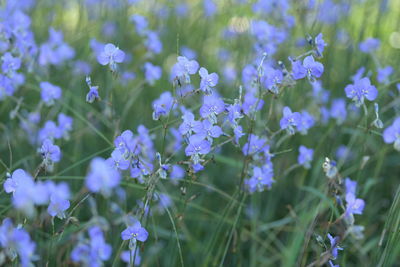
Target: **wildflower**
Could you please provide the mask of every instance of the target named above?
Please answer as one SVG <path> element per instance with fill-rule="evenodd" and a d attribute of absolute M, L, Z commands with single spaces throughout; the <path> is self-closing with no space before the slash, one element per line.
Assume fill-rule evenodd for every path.
<path fill-rule="evenodd" d="M 265 70 L 265 76 L 264 85 L 267 89 L 275 94 L 277 94 L 279 93 L 278 88 L 278 84 L 281 84 L 283 80 L 283 73 L 281 70 L 272 68 L 271 67 L 267 67 Z"/>
<path fill-rule="evenodd" d="M 122 63 L 125 57 L 125 53 L 113 44 L 109 43 L 105 45 L 103 50 L 97 57 L 98 62 L 102 65 L 107 65 L 109 64 L 112 71 L 116 71 L 116 63 Z"/>
<path fill-rule="evenodd" d="M 49 106 L 53 105 L 54 101 L 55 100 L 60 99 L 62 95 L 62 91 L 60 87 L 54 85 L 48 82 L 42 82 L 40 83 L 41 91 L 41 97 L 45 104 Z"/>
<path fill-rule="evenodd" d="M 112 252 L 112 247 L 104 241 L 104 235 L 99 226 L 94 226 L 88 229 L 88 231 L 90 240 L 80 243 L 72 250 L 71 255 L 71 260 L 76 263 L 81 263 L 86 266 L 102 266 L 104 262 L 108 260 L 111 256 Z"/>
<path fill-rule="evenodd" d="M 64 212 L 66 210 L 70 207 L 70 203 L 69 200 L 61 198 L 59 198 L 56 196 L 52 196 L 50 199 L 50 204 L 48 208 L 48 212 L 52 217 L 56 216 L 60 218 L 60 219 L 64 219 L 66 216 Z"/>
<path fill-rule="evenodd" d="M 384 130 L 383 135 L 384 142 L 388 144 L 394 143 L 394 148 L 398 151 L 400 151 L 400 117 L 397 117 L 392 124 Z"/>
<path fill-rule="evenodd" d="M 61 157 L 61 153 L 60 148 L 56 145 L 54 145 L 52 141 L 49 139 L 45 139 L 40 149 L 40 152 L 43 158 L 43 162 L 44 162 L 46 166 L 50 166 L 55 162 L 59 162 Z"/>
<path fill-rule="evenodd" d="M 209 74 L 206 68 L 201 67 L 199 71 L 199 75 L 201 76 L 200 89 L 206 93 L 207 95 L 212 94 L 212 90 L 211 92 L 212 87 L 215 87 L 218 83 L 219 78 L 218 74 L 214 73 Z"/>
<path fill-rule="evenodd" d="M 130 20 L 135 24 L 136 30 L 137 31 L 139 35 L 143 35 L 146 33 L 148 25 L 148 21 L 147 18 L 141 15 L 136 14 L 131 16 Z"/>
<path fill-rule="evenodd" d="M 121 178 L 119 172 L 111 167 L 103 158 L 97 157 L 92 160 L 90 164 L 90 169 L 88 174 L 86 178 L 86 185 L 88 189 L 92 192 L 98 193 L 99 192 L 106 196 L 106 197 L 110 195 L 111 189 L 119 185 Z"/>
<path fill-rule="evenodd" d="M 280 128 L 283 129 L 287 129 L 290 134 L 293 135 L 295 132 L 295 128 L 293 127 L 296 127 L 301 124 L 301 114 L 297 112 L 292 112 L 290 108 L 286 106 L 286 107 L 283 108 L 283 116 L 280 121 Z"/>
<path fill-rule="evenodd" d="M 36 244 L 32 241 L 28 232 L 22 228 L 18 227 L 14 227 L 12 222 L 10 218 L 5 218 L 0 226 L 0 245 L 3 249 L 4 255 L 9 257 L 12 262 L 18 254 L 20 262 L 22 267 L 34 266 L 33 265 L 32 261 L 37 260 L 37 256 L 35 254 Z"/>
<path fill-rule="evenodd" d="M 72 129 L 73 119 L 63 113 L 60 113 L 58 116 L 58 125 L 59 133 L 63 138 L 68 139 L 69 137 L 69 133 Z"/>
<path fill-rule="evenodd" d="M 338 125 L 342 124 L 346 119 L 347 115 L 346 107 L 346 103 L 344 99 L 340 98 L 338 99 L 334 99 L 332 102 L 331 108 L 330 111 L 330 116 L 333 118 L 335 118 Z"/>
<path fill-rule="evenodd" d="M 373 51 L 377 50 L 380 46 L 380 41 L 379 39 L 371 38 L 367 38 L 367 39 L 359 44 L 359 48 L 362 52 L 367 53 L 373 52 Z"/>
<path fill-rule="evenodd" d="M 162 75 L 162 71 L 161 67 L 153 65 L 152 63 L 148 62 L 147 61 L 144 65 L 145 74 L 145 78 L 149 83 L 150 85 L 154 85 L 155 81 L 159 80 L 160 79 Z"/>
<path fill-rule="evenodd" d="M 270 189 L 272 185 L 275 181 L 273 179 L 273 170 L 271 164 L 267 164 L 261 167 L 262 168 L 255 166 L 253 169 L 253 174 L 251 178 L 245 180 L 245 184 L 248 189 L 250 193 L 254 193 L 256 191 L 263 192 L 266 188 Z"/>
<path fill-rule="evenodd" d="M 312 149 L 310 149 L 302 145 L 299 148 L 298 164 L 302 165 L 307 169 L 311 168 L 310 163 L 312 161 L 313 157 L 314 150 Z"/>
<path fill-rule="evenodd" d="M 209 141 L 205 140 L 203 136 L 199 135 L 192 135 L 189 139 L 189 143 L 185 150 L 185 152 L 186 156 L 199 155 L 204 155 L 208 154 L 211 150 L 211 145 Z"/>
<path fill-rule="evenodd" d="M 201 122 L 194 119 L 194 116 L 192 112 L 186 111 L 182 117 L 183 121 L 181 125 L 179 127 L 179 131 L 181 135 L 191 135 L 193 131 L 194 132 L 199 132 L 202 128 L 203 127 Z"/>
<path fill-rule="evenodd" d="M 382 83 L 387 84 L 389 81 L 389 77 L 393 72 L 393 67 L 389 66 L 386 66 L 386 67 L 378 69 L 377 77 L 377 81 L 380 83 Z"/>
<path fill-rule="evenodd" d="M 213 125 L 210 121 L 206 119 L 207 120 L 202 121 L 202 125 L 200 129 L 197 129 L 196 133 L 206 139 L 212 143 L 213 138 L 217 138 L 223 134 L 222 129 L 217 125 Z"/>
<path fill-rule="evenodd" d="M 173 75 L 184 82 L 188 84 L 190 83 L 190 75 L 192 75 L 196 73 L 199 67 L 199 64 L 194 60 L 189 60 L 185 57 L 181 56 L 178 56 L 177 59 L 178 62 L 173 66 L 172 71 Z"/>
<path fill-rule="evenodd" d="M 52 121 L 46 121 L 46 122 L 43 128 L 39 130 L 38 137 L 39 135 L 39 141 L 42 142 L 46 139 L 58 139 L 62 137 L 62 133 L 56 123 Z"/>
<path fill-rule="evenodd" d="M 125 230 L 121 232 L 121 236 L 122 240 L 129 240 L 130 242 L 130 244 L 134 244 L 138 241 L 144 242 L 146 241 L 148 237 L 148 233 L 146 229 L 142 227 L 140 222 L 138 221 L 137 221 L 132 224 L 133 225 L 128 226 Z"/>
<path fill-rule="evenodd" d="M 315 37 L 315 43 L 314 41 L 317 51 L 318 55 L 321 56 L 322 56 L 325 46 L 327 46 L 327 44 L 323 39 L 323 35 L 324 34 L 320 33 Z"/>
<path fill-rule="evenodd" d="M 267 141 L 264 139 L 257 136 L 258 135 L 250 134 L 248 138 L 248 142 L 244 145 L 242 149 L 242 153 L 245 155 L 252 155 L 256 153 L 260 152 L 265 148 L 266 144 Z"/>
<path fill-rule="evenodd" d="M 115 149 L 111 154 L 111 158 L 107 159 L 107 163 L 108 161 L 111 165 L 117 169 L 123 170 L 127 170 L 130 166 L 130 162 L 126 157 L 125 153 L 121 152 L 121 150 L 119 149 Z"/>
<path fill-rule="evenodd" d="M 217 121 L 217 117 L 216 116 L 224 111 L 225 111 L 225 105 L 224 101 L 220 98 L 216 96 L 212 95 L 208 96 L 204 96 L 203 100 L 203 104 L 199 111 L 202 118 L 208 118 L 214 125 Z"/>
<path fill-rule="evenodd" d="M 356 191 L 357 183 L 348 178 L 346 178 L 345 182 L 346 196 L 345 194 L 346 206 L 345 217 L 350 217 L 354 214 L 362 214 L 365 204 L 364 200 L 356 198 L 355 191 Z"/>
<path fill-rule="evenodd" d="M 162 116 L 167 116 L 171 110 L 175 107 L 174 103 L 174 99 L 169 91 L 162 93 L 159 98 L 154 101 L 153 102 L 153 120 L 157 120 Z"/>
<path fill-rule="evenodd" d="M 92 86 L 90 77 L 88 75 L 86 78 L 86 82 L 89 88 L 89 91 L 86 96 L 86 102 L 91 103 L 93 103 L 96 99 L 99 100 L 100 100 L 100 97 L 98 91 L 98 86 Z"/>
<path fill-rule="evenodd" d="M 10 54 L 12 53 L 6 52 L 2 57 L 2 61 L 3 61 L 2 65 L 2 69 L 3 73 L 7 74 L 15 71 L 19 69 L 21 65 L 21 59 L 17 57 L 14 57 Z"/>
<path fill-rule="evenodd" d="M 361 106 L 364 102 L 365 97 L 368 101 L 372 101 L 376 99 L 378 94 L 378 91 L 375 86 L 371 85 L 370 81 L 368 77 L 365 77 L 355 81 L 354 84 L 347 85 L 345 88 L 345 92 L 347 97 L 352 99 L 355 103 L 357 107 Z"/>
<path fill-rule="evenodd" d="M 333 237 L 328 233 L 327 235 L 330 241 L 331 251 L 332 259 L 335 260 L 337 258 L 339 249 L 340 250 L 342 250 L 344 249 L 338 246 L 339 238 L 340 237 Z"/>
<path fill-rule="evenodd" d="M 315 61 L 312 55 L 311 55 L 304 58 L 303 63 L 299 61 L 292 61 L 292 77 L 296 80 L 301 79 L 307 76 L 309 80 L 313 81 L 316 78 L 320 78 L 324 71 L 324 66 L 319 62 Z"/>
<path fill-rule="evenodd" d="M 162 42 L 161 42 L 157 33 L 153 31 L 148 31 L 147 34 L 145 42 L 145 45 L 149 52 L 156 54 L 158 54 L 162 52 L 163 46 Z"/>
<path fill-rule="evenodd" d="M 264 100 L 258 98 L 254 96 L 254 94 L 250 92 L 248 92 L 244 97 L 244 101 L 242 105 L 242 109 L 244 114 L 248 115 L 259 110 L 261 110 L 264 104 Z"/>
<path fill-rule="evenodd" d="M 310 115 L 307 111 L 302 111 L 301 113 L 301 117 L 300 122 L 297 126 L 297 129 L 301 134 L 306 135 L 309 129 L 314 126 L 315 122 L 314 117 Z"/>

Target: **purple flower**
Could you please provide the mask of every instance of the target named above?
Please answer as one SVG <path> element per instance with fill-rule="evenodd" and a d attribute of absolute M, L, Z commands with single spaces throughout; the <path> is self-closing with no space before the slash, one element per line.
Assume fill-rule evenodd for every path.
<path fill-rule="evenodd" d="M 125 57 L 125 53 L 113 44 L 109 43 L 105 45 L 103 50 L 97 57 L 98 62 L 102 65 L 110 65 L 111 70 L 115 71 L 116 69 L 116 63 L 122 63 Z"/>
<path fill-rule="evenodd" d="M 345 121 L 347 116 L 346 103 L 344 99 L 340 98 L 338 99 L 334 99 L 332 102 L 332 103 L 330 111 L 330 115 L 331 117 L 336 119 L 338 125 L 342 124 Z"/>
<path fill-rule="evenodd" d="M 206 93 L 207 94 L 212 94 L 212 87 L 215 87 L 218 83 L 219 78 L 218 74 L 214 73 L 209 74 L 206 68 L 201 67 L 199 71 L 199 75 L 201 76 L 200 89 Z"/>
<path fill-rule="evenodd" d="M 207 119 L 202 122 L 202 127 L 196 131 L 196 135 L 199 135 L 206 139 L 212 143 L 213 138 L 217 138 L 223 134 L 222 130 L 218 125 L 214 125 Z"/>
<path fill-rule="evenodd" d="M 32 262 L 36 256 L 34 255 L 35 251 L 36 245 L 31 239 L 28 232 L 21 227 L 14 227 L 12 222 L 10 218 L 5 218 L 0 226 L 0 244 L 3 249 L 4 253 L 4 257 L 8 255 L 10 257 L 10 261 L 14 261 L 14 260 L 17 255 L 19 256 L 20 264 L 23 267 L 33 266 Z"/>
<path fill-rule="evenodd" d="M 250 193 L 254 193 L 256 191 L 263 192 L 266 188 L 270 189 L 272 185 L 275 181 L 273 179 L 273 173 L 272 164 L 267 164 L 261 167 L 262 168 L 255 166 L 253 169 L 253 174 L 251 178 L 245 180 L 245 185 L 249 191 Z"/>
<path fill-rule="evenodd" d="M 183 121 L 181 125 L 179 127 L 179 131 L 181 135 L 191 135 L 193 131 L 195 132 L 199 132 L 202 128 L 203 127 L 201 122 L 195 120 L 193 113 L 186 111 L 184 115 L 182 117 Z"/>
<path fill-rule="evenodd" d="M 325 46 L 327 46 L 327 45 L 323 39 L 323 35 L 324 34 L 320 33 L 315 37 L 315 45 L 317 49 L 318 54 L 321 56 L 322 56 Z"/>
<path fill-rule="evenodd" d="M 72 261 L 77 263 L 80 262 L 85 266 L 89 266 L 94 267 L 103 266 L 103 262 L 108 260 L 111 256 L 112 252 L 112 247 L 105 242 L 104 235 L 99 226 L 94 226 L 88 229 L 90 240 L 84 240 L 84 242 L 80 243 L 73 249 L 71 253 L 71 257 Z"/>
<path fill-rule="evenodd" d="M 41 141 L 41 142 L 48 138 L 53 139 L 58 139 L 62 137 L 62 133 L 58 126 L 52 121 L 47 121 L 42 129 L 40 129 L 39 134 L 39 141 Z"/>
<path fill-rule="evenodd" d="M 373 38 L 369 38 L 359 44 L 359 48 L 362 52 L 367 53 L 368 53 L 372 52 L 376 50 L 380 47 L 380 40 Z"/>
<path fill-rule="evenodd" d="M 148 233 L 146 229 L 142 227 L 140 222 L 138 221 L 137 221 L 132 225 L 127 227 L 125 230 L 121 232 L 121 236 L 122 240 L 129 240 L 134 243 L 137 241 L 145 242 L 146 241 L 148 237 Z"/>
<path fill-rule="evenodd" d="M 127 170 L 130 166 L 130 161 L 126 158 L 125 153 L 121 152 L 121 150 L 119 149 L 115 149 L 111 154 L 111 158 L 110 158 L 107 160 L 111 165 L 117 169 L 123 170 Z"/>
<path fill-rule="evenodd" d="M 232 125 L 237 125 L 237 121 L 236 120 L 243 118 L 242 108 L 240 104 L 241 103 L 234 103 L 236 104 L 229 105 L 227 108 L 228 113 L 227 117 L 229 121 Z"/>
<path fill-rule="evenodd" d="M 278 94 L 279 93 L 278 88 L 278 84 L 281 84 L 283 80 L 283 73 L 281 70 L 272 68 L 273 67 L 267 67 L 265 70 L 265 76 L 264 85 L 267 89 L 276 94 Z"/>
<path fill-rule="evenodd" d="M 392 73 L 393 71 L 393 67 L 389 66 L 386 66 L 386 67 L 378 69 L 377 78 L 378 82 L 381 83 L 387 84 L 389 81 L 389 77 Z"/>
<path fill-rule="evenodd" d="M 337 258 L 338 254 L 338 250 L 342 250 L 344 249 L 338 246 L 339 237 L 333 237 L 328 233 L 327 235 L 330 241 L 331 250 L 332 258 L 334 261 Z"/>
<path fill-rule="evenodd" d="M 203 0 L 203 2 L 204 12 L 206 17 L 210 17 L 214 15 L 217 11 L 217 7 L 213 0 Z"/>
<path fill-rule="evenodd" d="M 90 169 L 88 174 L 86 178 L 86 185 L 89 190 L 96 193 L 101 192 L 103 195 L 108 196 L 110 195 L 111 189 L 119 185 L 121 178 L 119 172 L 111 167 L 103 158 L 97 157 L 92 160 L 90 164 Z"/>
<path fill-rule="evenodd" d="M 58 116 L 58 128 L 60 132 L 61 136 L 68 140 L 69 137 L 69 133 L 72 129 L 73 119 L 63 113 L 60 113 Z"/>
<path fill-rule="evenodd" d="M 301 124 L 301 114 L 297 112 L 292 112 L 290 108 L 286 106 L 286 107 L 283 108 L 283 116 L 281 120 L 280 121 L 280 128 L 283 129 L 287 129 L 291 135 L 295 133 L 295 131 L 294 127 L 296 127 Z"/>
<path fill-rule="evenodd" d="M 61 157 L 61 153 L 60 148 L 56 145 L 54 145 L 52 141 L 49 139 L 45 139 L 40 149 L 40 152 L 42 156 L 46 166 L 50 166 L 55 162 L 59 162 Z"/>
<path fill-rule="evenodd" d="M 262 151 L 266 146 L 267 141 L 263 138 L 258 137 L 257 135 L 251 134 L 248 138 L 248 142 L 244 145 L 242 149 L 242 153 L 247 156 L 248 155 L 252 155 Z"/>
<path fill-rule="evenodd" d="M 141 15 L 136 14 L 131 16 L 130 20 L 135 24 L 136 30 L 137 31 L 139 35 L 143 35 L 146 33 L 148 25 L 148 21 L 147 18 Z"/>
<path fill-rule="evenodd" d="M 311 168 L 310 163 L 312 161 L 313 157 L 314 150 L 312 149 L 310 149 L 302 145 L 299 148 L 298 164 L 302 165 L 307 169 Z"/>
<path fill-rule="evenodd" d="M 158 54 L 162 52 L 163 45 L 159 38 L 157 33 L 152 31 L 148 31 L 147 34 L 147 38 L 145 41 L 145 45 L 149 52 L 156 54 Z"/>
<path fill-rule="evenodd" d="M 306 111 L 302 111 L 301 114 L 301 118 L 300 122 L 297 126 L 297 130 L 302 134 L 304 135 L 307 134 L 308 130 L 315 124 L 315 120 L 313 116 L 312 116 Z"/>
<path fill-rule="evenodd" d="M 70 206 L 70 201 L 67 199 L 65 199 L 56 195 L 52 195 L 50 198 L 50 203 L 47 210 L 49 214 L 53 217 L 57 216 L 58 217 L 61 219 L 63 219 L 66 217 L 65 212 Z"/>
<path fill-rule="evenodd" d="M 208 95 L 210 96 L 204 96 L 203 100 L 203 104 L 199 111 L 202 118 L 209 118 L 212 123 L 216 123 L 217 122 L 217 118 L 216 116 L 221 113 L 225 110 L 225 106 L 224 101 L 220 98 L 216 96 L 212 95 Z"/>
<path fill-rule="evenodd" d="M 12 53 L 6 52 L 2 57 L 2 62 L 3 60 L 2 67 L 2 72 L 6 74 L 11 73 L 19 69 L 21 65 L 21 59 L 17 57 L 14 57 L 10 54 Z"/>
<path fill-rule="evenodd" d="M 243 129 L 242 126 L 239 125 L 234 128 L 235 143 L 238 144 L 239 144 L 239 139 L 246 134 L 243 133 Z"/>
<path fill-rule="evenodd" d="M 89 88 L 89 91 L 86 96 L 86 102 L 91 103 L 93 103 L 96 99 L 99 100 L 101 100 L 100 99 L 98 91 L 98 86 L 92 86 L 91 81 L 91 79 L 88 75 L 86 78 L 86 82 Z"/>
<path fill-rule="evenodd" d="M 161 67 L 153 65 L 152 63 L 148 62 L 147 61 L 144 65 L 145 74 L 145 78 L 149 83 L 149 84 L 153 85 L 155 82 L 156 81 L 160 79 L 162 75 L 162 71 Z"/>
<path fill-rule="evenodd" d="M 197 135 L 194 135 L 190 136 L 188 145 L 185 149 L 185 152 L 186 156 L 199 155 L 204 155 L 208 154 L 211 150 L 211 144 L 209 141 L 205 140 L 203 136 L 195 134 Z"/>
<path fill-rule="evenodd" d="M 264 104 L 264 101 L 254 96 L 254 94 L 250 92 L 247 92 L 244 98 L 244 103 L 242 104 L 242 108 L 243 112 L 247 115 L 256 111 L 261 110 Z"/>
<path fill-rule="evenodd" d="M 354 82 L 362 78 L 365 75 L 363 75 L 365 71 L 365 67 L 363 67 L 359 68 L 356 72 L 356 74 L 354 74 L 351 78 L 353 82 Z"/>
<path fill-rule="evenodd" d="M 400 151 L 400 117 L 397 117 L 392 124 L 384 130 L 383 135 L 384 142 L 389 144 L 394 143 L 394 148 L 398 151 Z"/>
<path fill-rule="evenodd" d="M 352 99 L 355 103 L 357 107 L 361 106 L 364 102 L 364 98 L 365 98 L 370 101 L 372 101 L 376 99 L 378 94 L 378 91 L 375 86 L 371 85 L 370 81 L 368 77 L 365 77 L 355 81 L 354 84 L 347 85 L 345 88 L 345 92 L 347 97 Z"/>
<path fill-rule="evenodd" d="M 196 73 L 199 67 L 199 65 L 197 61 L 193 60 L 188 60 L 186 57 L 180 56 L 177 57 L 177 62 L 172 68 L 172 73 L 173 77 L 176 77 L 184 82 L 188 84 L 190 83 L 190 75 L 192 75 Z"/>
<path fill-rule="evenodd" d="M 324 66 L 319 62 L 315 61 L 312 55 L 309 56 L 305 57 L 302 64 L 298 61 L 292 61 L 292 75 L 295 80 L 301 79 L 307 76 L 312 82 L 315 78 L 320 78 L 324 71 Z"/>
<path fill-rule="evenodd" d="M 54 85 L 48 82 L 42 82 L 40 83 L 41 91 L 41 97 L 44 102 L 49 106 L 53 104 L 55 99 L 60 99 L 62 95 L 62 91 L 60 87 Z"/>
<path fill-rule="evenodd" d="M 346 207 L 346 215 L 355 214 L 362 214 L 365 204 L 364 200 L 356 198 L 354 194 L 347 194 L 346 197 L 347 206 Z"/>
<path fill-rule="evenodd" d="M 345 180 L 345 192 L 347 196 L 347 194 L 351 194 L 355 195 L 356 194 L 357 182 L 352 180 L 351 179 L 347 177 Z"/>
<path fill-rule="evenodd" d="M 167 92 L 162 93 L 159 98 L 154 101 L 153 102 L 153 118 L 154 120 L 158 120 L 161 116 L 167 116 L 172 109 L 175 108 L 174 102 L 174 98 L 172 96 L 171 92 L 167 91 Z"/>

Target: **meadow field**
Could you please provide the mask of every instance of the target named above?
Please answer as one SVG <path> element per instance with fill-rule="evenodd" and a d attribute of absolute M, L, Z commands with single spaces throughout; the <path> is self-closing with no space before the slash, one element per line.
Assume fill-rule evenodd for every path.
<path fill-rule="evenodd" d="M 400 266 L 400 70 L 400 0 L 20 0 L 0 0 L 0 180 L 0 266 L 251 266 L 326 266 L 331 267 L 380 266 Z"/>

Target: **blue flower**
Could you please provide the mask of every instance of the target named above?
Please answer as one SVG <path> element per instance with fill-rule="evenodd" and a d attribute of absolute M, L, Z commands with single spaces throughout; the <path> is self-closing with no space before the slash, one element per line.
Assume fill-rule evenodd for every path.
<path fill-rule="evenodd" d="M 55 162 L 59 162 L 61 157 L 61 153 L 60 148 L 56 145 L 54 145 L 52 141 L 49 139 L 45 139 L 40 149 L 40 152 L 42 156 L 46 166 L 50 166 Z"/>
<path fill-rule="evenodd" d="M 380 40 L 375 38 L 367 38 L 367 39 L 359 44 L 359 48 L 362 52 L 367 53 L 373 52 L 373 51 L 377 50 L 380 46 Z"/>
<path fill-rule="evenodd" d="M 327 235 L 330 241 L 331 251 L 332 259 L 335 260 L 337 258 L 338 254 L 338 250 L 342 250 L 344 249 L 338 246 L 339 237 L 333 237 L 328 233 Z"/>
<path fill-rule="evenodd" d="M 265 165 L 260 168 L 260 167 L 255 166 L 253 169 L 253 174 L 251 178 L 245 180 L 245 185 L 249 191 L 250 193 L 254 193 L 256 191 L 263 192 L 266 188 L 270 189 L 272 185 L 275 181 L 273 179 L 273 173 L 272 164 L 265 164 Z"/>
<path fill-rule="evenodd" d="M 194 132 L 199 132 L 202 128 L 202 124 L 200 121 L 196 121 L 194 118 L 194 116 L 192 112 L 186 111 L 182 117 L 183 121 L 181 125 L 179 127 L 179 131 L 181 135 L 190 135 Z"/>
<path fill-rule="evenodd" d="M 217 121 L 217 115 L 225 111 L 225 105 L 224 101 L 220 98 L 216 96 L 212 95 L 208 96 L 204 96 L 203 100 L 203 104 L 200 109 L 200 114 L 202 118 L 208 118 L 212 123 L 216 123 Z"/>
<path fill-rule="evenodd" d="M 160 79 L 162 75 L 162 71 L 161 67 L 153 65 L 152 63 L 148 62 L 147 61 L 144 65 L 145 75 L 145 79 L 150 83 L 148 84 L 153 85 L 155 82 L 156 81 Z"/>
<path fill-rule="evenodd" d="M 380 68 L 376 71 L 378 71 L 377 75 L 377 79 L 379 83 L 382 83 L 387 84 L 389 81 L 389 77 L 393 72 L 393 67 L 389 66 L 387 66 L 383 68 Z"/>
<path fill-rule="evenodd" d="M 206 68 L 201 67 L 199 71 L 199 75 L 201 76 L 200 89 L 206 93 L 207 94 L 211 94 L 212 92 L 212 90 L 210 90 L 218 84 L 219 77 L 218 74 L 214 73 L 209 74 Z"/>
<path fill-rule="evenodd" d="M 97 157 L 92 160 L 90 164 L 90 169 L 88 174 L 86 177 L 86 185 L 88 189 L 92 192 L 98 193 L 99 192 L 106 196 L 106 197 L 110 195 L 112 189 L 120 184 L 121 177 L 119 172 L 111 167 L 103 158 Z"/>
<path fill-rule="evenodd" d="M 161 116 L 167 116 L 172 109 L 175 108 L 174 101 L 174 99 L 169 91 L 162 93 L 159 98 L 153 101 L 153 118 L 154 120 L 158 120 Z"/>
<path fill-rule="evenodd" d="M 391 125 L 384 130 L 383 134 L 383 138 L 384 142 L 390 144 L 390 143 L 394 143 L 394 148 L 398 151 L 400 151 L 400 117 L 399 117 L 395 119 Z"/>
<path fill-rule="evenodd" d="M 323 39 L 323 35 L 324 34 L 320 33 L 315 37 L 315 45 L 317 49 L 317 51 L 320 57 L 321 56 L 322 56 L 325 46 L 327 46 L 327 44 Z"/>
<path fill-rule="evenodd" d="M 347 85 L 345 88 L 345 92 L 347 97 L 352 99 L 355 103 L 357 107 L 361 106 L 364 102 L 365 97 L 368 101 L 372 101 L 376 99 L 378 94 L 378 91 L 375 86 L 371 85 L 370 81 L 368 77 L 365 77 L 355 81 L 354 84 Z"/>
<path fill-rule="evenodd" d="M 173 77 L 176 77 L 182 81 L 188 84 L 190 83 L 190 75 L 192 75 L 196 73 L 199 67 L 199 65 L 197 61 L 193 60 L 189 60 L 185 57 L 181 56 L 178 56 L 177 59 L 178 62 L 174 65 L 172 69 L 172 73 Z"/>
<path fill-rule="evenodd" d="M 186 156 L 199 155 L 204 155 L 208 154 L 211 150 L 211 144 L 209 141 L 205 140 L 203 136 L 201 135 L 192 135 L 189 139 L 189 143 L 185 150 L 185 152 Z"/>
<path fill-rule="evenodd" d="M 302 145 L 299 147 L 299 151 L 298 162 L 299 164 L 304 166 L 307 170 L 308 169 L 311 167 L 310 164 L 311 160 L 312 162 L 314 150 L 312 149 L 310 149 Z"/>
<path fill-rule="evenodd" d="M 283 116 L 280 121 L 280 125 L 281 129 L 287 129 L 290 134 L 294 134 L 295 132 L 295 127 L 296 127 L 301 124 L 301 114 L 298 112 L 292 112 L 290 108 L 286 106 L 286 107 L 283 108 Z"/>
<path fill-rule="evenodd" d="M 98 62 L 102 65 L 107 65 L 109 64 L 112 71 L 116 71 L 116 63 L 121 63 L 123 62 L 125 57 L 125 53 L 113 44 L 109 43 L 105 45 L 103 50 L 97 57 Z"/>
<path fill-rule="evenodd" d="M 312 81 L 316 78 L 320 78 L 324 71 L 324 66 L 319 62 L 315 61 L 312 55 L 311 55 L 304 58 L 303 63 L 297 60 L 296 61 L 292 61 L 292 77 L 296 80 L 306 77 Z"/>
<path fill-rule="evenodd" d="M 336 119 L 338 125 L 342 124 L 345 121 L 347 116 L 346 103 L 344 99 L 340 98 L 338 99 L 334 99 L 332 102 L 332 103 L 330 111 L 330 115 L 331 117 Z"/>
<path fill-rule="evenodd" d="M 123 231 L 121 232 L 121 236 L 122 240 L 130 240 L 130 242 L 136 243 L 136 241 L 146 242 L 144 241 L 146 241 L 148 237 L 148 233 L 146 229 L 142 227 L 140 222 L 138 221 L 137 221 L 130 226 L 129 226 Z"/>
<path fill-rule="evenodd" d="M 60 99 L 62 95 L 62 91 L 60 87 L 54 85 L 48 82 L 42 82 L 40 83 L 41 91 L 41 97 L 45 104 L 49 106 L 53 104 L 54 102 L 54 100 Z"/>

